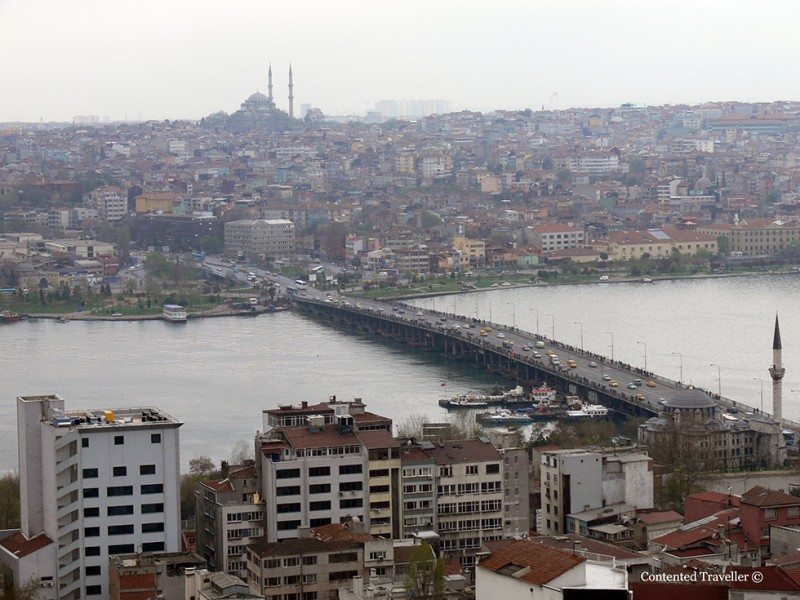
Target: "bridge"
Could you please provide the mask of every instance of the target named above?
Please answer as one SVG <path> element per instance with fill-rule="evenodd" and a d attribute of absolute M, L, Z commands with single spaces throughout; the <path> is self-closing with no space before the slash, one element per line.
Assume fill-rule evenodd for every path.
<path fill-rule="evenodd" d="M 646 418 L 658 415 L 663 403 L 682 396 L 706 394 L 728 412 L 755 413 L 771 419 L 769 414 L 727 398 L 588 352 L 548 338 L 510 327 L 461 316 L 455 316 L 398 303 L 391 303 L 340 296 L 326 298 L 324 293 L 310 289 L 294 297 L 295 306 L 300 310 L 334 325 L 395 340 L 417 348 L 439 353 L 448 358 L 466 362 L 530 388 L 544 382 L 565 394 L 578 395 L 592 403 L 600 403 L 625 413 Z M 556 352 L 562 366 L 572 359 L 577 366 L 565 369 L 552 365 L 547 355 L 548 351 Z M 782 427 L 800 434 L 800 423 L 783 418 Z M 635 389 L 627 388 L 637 378 L 644 382 Z M 480 330 L 491 327 L 487 335 L 482 335 Z M 537 342 L 545 347 L 535 348 Z"/>

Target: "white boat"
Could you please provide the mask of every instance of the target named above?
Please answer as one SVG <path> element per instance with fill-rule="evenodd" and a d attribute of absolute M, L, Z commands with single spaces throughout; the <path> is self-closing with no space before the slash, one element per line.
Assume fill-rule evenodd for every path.
<path fill-rule="evenodd" d="M 162 315 L 164 320 L 171 322 L 187 322 L 187 312 L 185 307 L 173 304 L 165 304 L 162 308 Z"/>
<path fill-rule="evenodd" d="M 578 419 L 598 419 L 607 417 L 614 411 L 600 404 L 589 404 L 587 405 L 582 405 L 580 409 L 576 410 L 570 410 L 566 411 L 567 418 Z"/>
<path fill-rule="evenodd" d="M 488 407 L 488 403 L 484 401 L 479 400 L 466 397 L 459 397 L 449 401 L 448 406 L 450 408 L 484 408 Z"/>
<path fill-rule="evenodd" d="M 544 403 L 546 404 L 554 402 L 556 399 L 556 391 L 545 385 L 538 388 L 533 389 L 530 395 L 530 398 L 538 403 Z"/>

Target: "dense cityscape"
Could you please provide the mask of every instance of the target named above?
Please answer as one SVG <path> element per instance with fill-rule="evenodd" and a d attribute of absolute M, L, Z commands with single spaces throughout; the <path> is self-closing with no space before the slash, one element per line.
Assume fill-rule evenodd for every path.
<path fill-rule="evenodd" d="M 649 367 L 646 335 L 630 343 L 643 350 L 643 364 L 620 357 L 610 325 L 586 322 L 611 340 L 606 352 L 584 343 L 584 317 L 569 315 L 579 343 L 555 330 L 559 306 L 505 302 L 511 321 L 492 314 L 492 298 L 508 291 L 566 286 L 588 301 L 613 284 L 657 287 L 675 282 L 755 277 L 784 282 L 793 298 L 800 280 L 800 101 L 710 101 L 702 103 L 559 108 L 558 93 L 541 109 L 474 111 L 434 95 L 376 100 L 361 114 L 329 115 L 305 98 L 303 69 L 265 60 L 262 73 L 252 73 L 253 93 L 199 119 L 118 120 L 82 113 L 68 122 L 20 122 L 0 114 L 0 333 L 23 331 L 25 344 L 46 346 L 51 325 L 73 340 L 76 369 L 94 360 L 81 329 L 113 324 L 167 339 L 206 322 L 262 322 L 288 315 L 331 332 L 455 366 L 495 386 L 485 393 L 454 393 L 441 381 L 438 405 L 420 415 L 401 405 L 388 416 L 367 397 L 337 397 L 321 372 L 313 395 L 299 402 L 264 393 L 259 413 L 247 414 L 247 440 L 204 430 L 207 452 L 186 455 L 186 426 L 191 419 L 138 389 L 151 374 L 120 357 L 130 375 L 96 407 L 59 389 L 5 389 L 1 410 L 18 456 L 2 456 L 0 484 L 0 580 L 3 600 L 206 600 L 236 598 L 279 600 L 534 600 L 800 597 L 800 421 L 796 421 L 796 342 L 787 338 L 797 318 L 769 307 L 760 332 L 743 330 L 760 376 L 760 400 L 723 393 L 723 359 L 702 357 L 718 375 L 716 390 L 684 376 L 683 345 L 669 349 L 678 376 Z M 187 388 L 199 412 L 234 413 L 235 393 L 212 400 Z M 198 369 L 214 370 L 212 338 L 170 361 L 198 361 Z M 267 361 L 252 379 L 301 376 Z M 456 303 L 477 293 L 488 299 L 488 315 Z M 733 325 L 736 301 L 721 297 L 717 311 Z M 298 342 L 315 366 L 317 343 L 311 334 Z M 212 447 L 233 447 L 229 456 L 213 456 Z M 52 368 L 31 359 L 32 371 Z M 351 374 L 364 387 L 369 375 Z"/>

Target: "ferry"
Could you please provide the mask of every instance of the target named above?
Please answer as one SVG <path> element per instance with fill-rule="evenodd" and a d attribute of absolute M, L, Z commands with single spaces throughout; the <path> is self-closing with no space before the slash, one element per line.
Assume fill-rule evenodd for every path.
<path fill-rule="evenodd" d="M 162 314 L 164 321 L 184 323 L 187 321 L 187 313 L 186 308 L 179 305 L 171 304 L 165 304 L 162 308 Z"/>
<path fill-rule="evenodd" d="M 582 405 L 578 410 L 567 410 L 565 415 L 567 419 L 603 419 L 609 417 L 613 412 L 613 410 L 600 404 L 588 404 L 586 405 Z"/>
<path fill-rule="evenodd" d="M 487 412 L 476 414 L 476 421 L 484 425 L 497 425 L 501 426 L 510 425 L 529 425 L 533 423 L 535 419 L 530 415 L 523 412 L 513 411 L 506 409 L 498 409 L 492 412 Z"/>
<path fill-rule="evenodd" d="M 484 408 L 488 407 L 488 403 L 479 399 L 462 396 L 451 399 L 445 407 L 453 409 L 469 409 Z"/>
<path fill-rule="evenodd" d="M 486 395 L 460 395 L 448 400 L 448 399 L 439 400 L 439 405 L 445 408 L 453 409 L 466 408 L 483 408 L 489 405 L 496 405 L 506 403 L 512 404 L 517 403 L 531 403 L 526 399 L 522 386 L 518 386 L 505 392 Z"/>
<path fill-rule="evenodd" d="M 554 403 L 556 400 L 556 391 L 545 384 L 540 387 L 533 389 L 528 397 L 520 396 L 522 395 L 507 399 L 507 404 L 523 403 L 528 404 L 533 403 L 539 405 L 548 405 Z"/>

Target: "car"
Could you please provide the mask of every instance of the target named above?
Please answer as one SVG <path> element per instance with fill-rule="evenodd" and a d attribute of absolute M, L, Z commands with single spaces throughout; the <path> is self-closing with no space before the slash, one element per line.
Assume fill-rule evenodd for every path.
<path fill-rule="evenodd" d="M 117 312 L 113 312 L 111 316 L 116 317 L 122 316 L 122 313 Z"/>
<path fill-rule="evenodd" d="M 612 379 L 608 381 L 608 385 L 615 388 L 619 385 L 617 381 Z"/>
<path fill-rule="evenodd" d="M 488 332 L 484 331 L 481 331 L 480 334 L 483 338 L 484 337 L 488 336 Z"/>
<path fill-rule="evenodd" d="M 593 361 L 591 361 L 588 363 L 588 367 L 592 368 L 596 368 L 598 366 L 597 362 Z"/>
<path fill-rule="evenodd" d="M 656 387 L 656 382 L 652 380 L 648 380 L 645 384 L 649 387 Z"/>
<path fill-rule="evenodd" d="M 459 329 L 462 327 L 458 324 L 454 324 L 453 327 L 455 329 Z"/>
<path fill-rule="evenodd" d="M 508 287 L 512 285 L 510 282 L 503 282 L 502 285 L 504 287 Z"/>
<path fill-rule="evenodd" d="M 491 284 L 491 287 L 499 287 L 499 284 L 495 282 Z"/>
<path fill-rule="evenodd" d="M 556 353 L 552 350 L 550 349 L 545 352 L 545 354 L 548 356 L 556 356 Z"/>
<path fill-rule="evenodd" d="M 541 353 L 537 352 L 539 351 L 534 351 L 532 354 L 533 357 L 539 359 L 542 357 Z"/>
<path fill-rule="evenodd" d="M 637 388 L 636 384 L 632 383 L 629 383 L 627 386 L 628 389 L 632 390 L 636 390 Z"/>
<path fill-rule="evenodd" d="M 641 386 L 643 383 L 643 381 L 641 379 L 637 378 L 633 380 L 631 382 L 637 386 Z"/>
<path fill-rule="evenodd" d="M 637 394 L 634 399 L 641 402 L 645 400 L 645 396 L 642 394 Z"/>
<path fill-rule="evenodd" d="M 504 333 L 501 332 L 497 334 L 497 336 L 498 338 L 503 339 L 506 337 Z"/>
<path fill-rule="evenodd" d="M 611 380 L 611 376 L 607 374 L 604 374 L 602 377 L 603 380 L 605 381 L 609 381 Z"/>
<path fill-rule="evenodd" d="M 599 279 L 601 281 L 605 281 L 609 280 L 609 276 L 605 275 L 601 275 Z"/>
<path fill-rule="evenodd" d="M 528 347 L 527 345 L 522 347 L 522 350 L 526 352 L 530 351 L 529 345 Z"/>
<path fill-rule="evenodd" d="M 657 399 L 658 403 L 662 405 L 662 406 L 667 404 L 667 400 L 664 398 L 662 397 Z"/>
<path fill-rule="evenodd" d="M 327 303 L 332 303 L 332 299 L 330 298 L 326 298 L 325 301 Z"/>
<path fill-rule="evenodd" d="M 475 328 L 477 327 L 475 323 L 474 322 L 469 324 L 469 328 Z"/>
<path fill-rule="evenodd" d="M 563 372 L 565 372 L 569 371 L 570 367 L 566 365 L 559 365 L 559 369 Z"/>
<path fill-rule="evenodd" d="M 418 316 L 424 316 L 423 312 L 421 311 L 419 311 L 415 314 Z"/>

